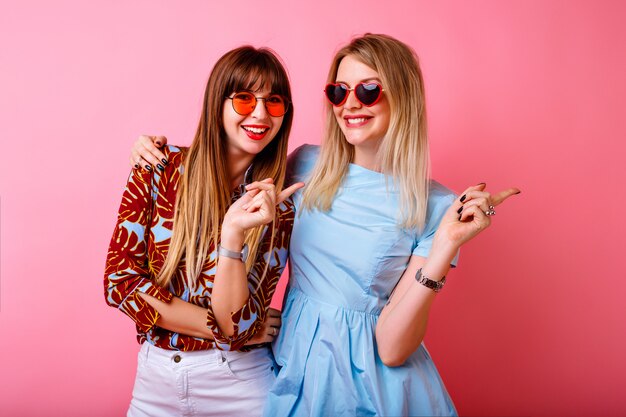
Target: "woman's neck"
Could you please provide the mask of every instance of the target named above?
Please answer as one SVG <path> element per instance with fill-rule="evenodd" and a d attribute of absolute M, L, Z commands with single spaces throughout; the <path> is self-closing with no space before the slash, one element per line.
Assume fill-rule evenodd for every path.
<path fill-rule="evenodd" d="M 231 189 L 234 189 L 244 182 L 245 173 L 255 157 L 251 156 L 233 155 L 229 153 L 228 155 L 227 166 L 230 178 L 230 183 Z"/>
<path fill-rule="evenodd" d="M 354 156 L 352 162 L 353 163 L 369 170 L 374 171 L 381 172 L 380 162 L 378 154 L 378 146 L 372 147 L 355 146 L 354 151 Z"/>

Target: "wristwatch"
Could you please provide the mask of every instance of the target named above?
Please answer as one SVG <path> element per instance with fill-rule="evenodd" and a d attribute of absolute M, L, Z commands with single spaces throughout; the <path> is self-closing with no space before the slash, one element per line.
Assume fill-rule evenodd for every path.
<path fill-rule="evenodd" d="M 240 260 L 245 263 L 248 257 L 248 246 L 249 245 L 245 244 L 240 252 L 228 250 L 220 245 L 219 244 L 217 249 L 218 257 L 221 256 Z"/>
<path fill-rule="evenodd" d="M 443 287 L 445 283 L 445 276 L 439 281 L 435 281 L 428 278 L 422 274 L 422 267 L 416 272 L 415 278 L 417 282 L 436 292 L 436 293 L 440 292 Z"/>

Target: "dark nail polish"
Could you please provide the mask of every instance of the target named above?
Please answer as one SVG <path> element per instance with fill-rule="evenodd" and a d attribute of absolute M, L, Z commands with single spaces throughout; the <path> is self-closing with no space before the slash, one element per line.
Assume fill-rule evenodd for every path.
<path fill-rule="evenodd" d="M 461 214 L 460 213 L 462 212 L 463 208 L 463 206 L 462 206 L 457 210 L 457 213 Z"/>
<path fill-rule="evenodd" d="M 486 183 L 485 182 L 481 182 L 477 184 L 478 186 L 482 185 L 486 185 Z"/>
<path fill-rule="evenodd" d="M 136 169 L 138 169 L 140 167 L 139 164 L 135 164 L 134 167 Z"/>
<path fill-rule="evenodd" d="M 149 165 L 145 165 L 146 170 L 151 171 L 152 169 L 153 168 Z"/>
<path fill-rule="evenodd" d="M 164 171 L 164 167 L 160 164 L 157 164 L 157 168 L 162 171 Z"/>
<path fill-rule="evenodd" d="M 522 191 L 518 191 L 518 192 L 514 194 L 516 195 L 522 193 L 520 192 Z"/>
<path fill-rule="evenodd" d="M 461 221 L 461 217 L 463 216 L 459 215 L 458 220 Z"/>
<path fill-rule="evenodd" d="M 168 163 L 168 161 L 164 158 L 160 161 L 162 161 L 164 166 L 166 166 Z"/>
<path fill-rule="evenodd" d="M 466 198 L 466 197 L 465 193 L 460 199 L 460 202 L 464 202 Z"/>

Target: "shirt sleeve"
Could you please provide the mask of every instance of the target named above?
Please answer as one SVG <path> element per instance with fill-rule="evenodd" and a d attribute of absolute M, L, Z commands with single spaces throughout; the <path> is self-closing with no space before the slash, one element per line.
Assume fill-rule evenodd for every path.
<path fill-rule="evenodd" d="M 208 308 L 207 319 L 207 326 L 212 331 L 216 347 L 221 350 L 240 350 L 245 344 L 259 329 L 264 321 L 278 282 L 287 262 L 289 242 L 294 218 L 293 204 L 289 198 L 279 205 L 279 215 L 277 220 L 276 231 L 272 248 L 270 248 L 270 232 L 267 228 L 259 249 L 254 266 L 248 275 L 248 287 L 250 295 L 245 305 L 240 309 L 230 314 L 234 330 L 231 336 L 224 335 L 217 324 L 212 308 Z"/>
<path fill-rule="evenodd" d="M 131 173 L 124 191 L 116 225 L 111 239 L 106 262 L 104 278 L 104 286 L 105 298 L 108 305 L 116 307 L 130 317 L 136 324 L 139 330 L 145 333 L 153 327 L 159 318 L 159 313 L 142 298 L 138 295 L 138 291 L 150 295 L 164 302 L 170 302 L 173 296 L 170 292 L 162 288 L 150 279 L 151 275 L 147 250 L 148 246 L 149 224 L 152 208 L 151 182 L 153 173 L 140 169 L 134 169 Z"/>
<path fill-rule="evenodd" d="M 437 191 L 429 199 L 426 222 L 425 227 L 423 232 L 417 234 L 415 247 L 412 253 L 414 255 L 427 258 L 431 250 L 435 234 L 442 219 L 445 213 L 455 200 L 456 196 L 452 193 L 441 194 Z M 451 267 L 456 267 L 459 255 L 459 250 L 451 262 Z"/>

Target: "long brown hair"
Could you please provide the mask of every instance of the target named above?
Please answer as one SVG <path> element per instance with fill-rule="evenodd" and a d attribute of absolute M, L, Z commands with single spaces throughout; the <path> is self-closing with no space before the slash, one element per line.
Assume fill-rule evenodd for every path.
<path fill-rule="evenodd" d="M 341 61 L 347 56 L 353 57 L 375 70 L 380 76 L 390 108 L 391 115 L 388 129 L 380 145 L 377 156 L 377 164 L 381 172 L 392 177 L 400 193 L 400 226 L 410 228 L 423 228 L 425 221 L 429 188 L 429 157 L 424 86 L 422 74 L 417 56 L 411 48 L 398 40 L 386 35 L 368 33 L 353 40 L 337 52 L 330 67 L 327 82 L 334 84 Z M 326 122 L 324 138 L 318 160 L 303 195 L 303 208 L 328 211 L 354 157 L 354 146 L 347 142 L 335 118 L 331 104 L 326 102 Z"/>
<path fill-rule="evenodd" d="M 291 90 L 286 70 L 274 52 L 267 48 L 255 48 L 251 46 L 242 46 L 227 53 L 218 60 L 210 75 L 206 86 L 201 117 L 193 142 L 185 157 L 184 170 L 177 194 L 173 231 L 166 260 L 156 281 L 164 287 L 171 281 L 184 255 L 187 271 L 188 287 L 193 288 L 209 253 L 219 241 L 220 228 L 226 212 L 231 202 L 231 181 L 227 165 L 227 140 L 223 122 L 224 99 L 235 91 L 252 90 L 261 86 L 268 86 L 271 92 L 282 95 L 291 101 Z M 284 116 L 282 124 L 275 138 L 254 158 L 252 176 L 254 181 L 272 177 L 277 190 L 282 189 L 286 170 L 287 140 L 291 129 L 293 117 L 293 105 Z M 260 226 L 246 232 L 245 242 L 249 245 L 249 254 L 245 270 L 250 271 L 255 261 L 264 226 Z M 274 227 L 270 224 L 272 245 Z"/>

